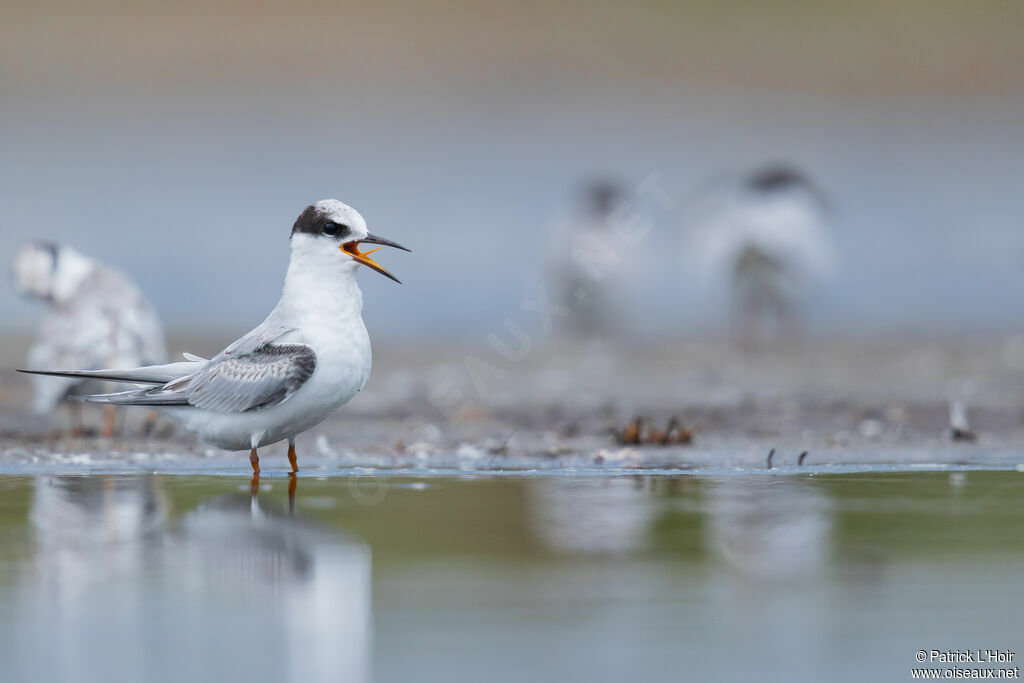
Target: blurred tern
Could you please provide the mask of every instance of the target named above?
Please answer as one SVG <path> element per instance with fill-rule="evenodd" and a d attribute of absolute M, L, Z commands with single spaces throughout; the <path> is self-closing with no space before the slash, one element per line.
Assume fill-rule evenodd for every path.
<path fill-rule="evenodd" d="M 749 342 L 768 325 L 774 324 L 776 333 L 785 331 L 786 324 L 793 322 L 798 305 L 809 281 L 826 277 L 834 268 L 835 256 L 828 229 L 829 208 L 827 200 L 815 184 L 795 168 L 784 165 L 772 165 L 754 171 L 737 182 L 728 184 L 724 192 L 712 192 L 704 215 L 697 223 L 692 251 L 698 258 L 706 283 L 720 282 L 728 287 L 734 304 L 743 340 Z"/>
<path fill-rule="evenodd" d="M 46 302 L 48 309 L 28 354 L 29 366 L 42 370 L 77 368 L 85 370 L 116 369 L 166 362 L 166 351 L 161 323 L 155 310 L 138 289 L 125 275 L 81 254 L 69 246 L 38 242 L 20 247 L 13 260 L 13 286 L 22 296 Z M 75 377 L 36 377 L 34 384 L 34 411 L 40 414 L 48 413 L 66 396 L 104 390 L 100 383 Z M 114 424 L 112 407 L 104 424 L 104 436 L 111 436 Z M 72 414 L 73 433 L 81 430 L 80 416 L 76 409 Z"/>
<path fill-rule="evenodd" d="M 253 473 L 260 474 L 257 448 L 287 439 L 289 446 L 288 455 L 293 473 L 297 471 L 295 436 L 316 425 L 356 395 L 367 382 L 371 367 L 370 340 L 361 316 L 362 294 L 356 282 L 357 267 L 362 264 L 398 282 L 398 280 L 369 256 L 378 249 L 362 253 L 361 244 L 376 244 L 410 251 L 395 242 L 369 234 L 363 217 L 354 209 L 336 200 L 323 200 L 306 208 L 293 225 L 290 241 L 290 261 L 281 298 L 264 322 L 209 360 L 188 354 L 183 362 L 116 371 L 42 373 L 149 385 L 125 392 L 81 397 L 86 401 L 103 404 L 148 406 L 169 415 L 206 443 L 229 450 L 249 450 Z"/>
<path fill-rule="evenodd" d="M 579 206 L 574 216 L 558 223 L 549 238 L 548 261 L 545 265 L 546 277 L 551 287 L 554 302 L 566 312 L 559 320 L 569 335 L 583 338 L 609 336 L 621 327 L 624 306 L 618 295 L 625 289 L 613 266 L 615 250 L 621 241 L 616 232 L 616 213 L 624 202 L 624 192 L 617 182 L 602 179 L 591 182 L 582 189 Z"/>

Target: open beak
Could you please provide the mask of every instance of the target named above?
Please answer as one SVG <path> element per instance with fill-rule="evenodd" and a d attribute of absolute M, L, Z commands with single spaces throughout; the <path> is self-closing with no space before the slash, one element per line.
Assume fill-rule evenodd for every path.
<path fill-rule="evenodd" d="M 401 245 L 396 242 L 370 234 L 365 239 L 345 243 L 341 245 L 341 250 L 350 255 L 355 261 L 372 269 L 401 284 L 401 281 L 372 259 L 369 255 L 381 249 L 379 247 L 366 252 L 361 252 L 359 248 L 360 244 L 366 243 L 392 247 L 409 252 L 410 250 Z"/>

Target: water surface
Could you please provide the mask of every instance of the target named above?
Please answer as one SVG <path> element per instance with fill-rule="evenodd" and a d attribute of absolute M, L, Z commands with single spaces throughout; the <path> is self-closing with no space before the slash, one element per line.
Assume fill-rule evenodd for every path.
<path fill-rule="evenodd" d="M 1024 618 L 1019 578 L 1024 567 L 1024 475 L 1018 471 L 962 471 L 630 476 L 302 477 L 290 497 L 289 479 L 265 477 L 253 490 L 249 479 L 221 476 L 164 475 L 8 476 L 0 478 L 0 652 L 7 680 L 377 680 L 381 681 L 656 680 L 763 680 L 769 671 L 780 680 L 906 680 L 918 649 L 1021 648 Z"/>

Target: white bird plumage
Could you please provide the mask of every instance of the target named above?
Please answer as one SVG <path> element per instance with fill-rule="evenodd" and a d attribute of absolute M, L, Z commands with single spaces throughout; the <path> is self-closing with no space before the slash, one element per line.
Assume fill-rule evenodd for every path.
<path fill-rule="evenodd" d="M 703 278 L 709 281 L 730 276 L 735 260 L 745 249 L 753 247 L 783 259 L 806 276 L 819 278 L 830 275 L 835 266 L 835 253 L 826 229 L 826 208 L 820 192 L 808 181 L 792 171 L 770 167 L 734 183 L 728 182 L 706 194 L 705 201 L 696 212 L 692 221 L 696 248 Z M 770 174 L 778 175 L 780 179 L 771 178 Z"/>
<path fill-rule="evenodd" d="M 365 265 L 396 279 L 357 247 L 364 242 L 406 249 L 399 244 L 371 235 L 358 211 L 336 200 L 324 200 L 307 207 L 293 226 L 290 245 L 291 256 L 282 294 L 276 307 L 261 324 L 209 360 L 189 355 L 181 362 L 122 371 L 76 373 L 72 375 L 149 385 L 141 389 L 83 397 L 88 402 L 150 406 L 175 419 L 204 442 L 230 450 L 252 450 L 253 470 L 259 472 L 256 448 L 287 439 L 293 448 L 295 436 L 315 425 L 353 398 L 368 381 L 371 367 L 371 343 L 361 316 L 363 298 L 355 277 L 359 265 Z M 294 449 L 288 452 L 294 469 Z"/>
<path fill-rule="evenodd" d="M 784 318 L 795 312 L 810 283 L 820 283 L 835 271 L 836 257 L 829 229 L 830 210 L 820 190 L 797 170 L 781 165 L 771 165 L 740 178 L 717 183 L 690 206 L 688 256 L 695 261 L 695 269 L 706 288 L 729 291 L 743 325 L 761 316 Z"/>
<path fill-rule="evenodd" d="M 24 296 L 45 302 L 49 306 L 27 357 L 31 367 L 43 370 L 74 368 L 93 370 L 131 367 L 166 362 L 166 351 L 161 323 L 155 310 L 133 283 L 122 273 L 83 255 L 69 246 L 38 242 L 25 245 L 18 250 L 13 261 L 13 281 L 15 289 Z M 34 411 L 41 414 L 49 412 L 68 394 L 102 390 L 101 385 L 81 378 L 36 376 L 34 380 Z"/>
<path fill-rule="evenodd" d="M 545 252 L 544 275 L 551 290 L 553 302 L 562 308 L 564 315 L 555 316 L 561 331 L 576 337 L 610 337 L 618 330 L 629 308 L 624 286 L 625 266 L 618 262 L 623 218 L 618 215 L 625 195 L 617 182 L 601 179 L 589 183 L 582 189 L 579 205 L 573 214 L 557 221 L 550 234 Z"/>

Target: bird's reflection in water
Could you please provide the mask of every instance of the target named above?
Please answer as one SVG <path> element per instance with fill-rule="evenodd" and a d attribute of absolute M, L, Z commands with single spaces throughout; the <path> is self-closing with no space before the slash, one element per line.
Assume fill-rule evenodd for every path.
<path fill-rule="evenodd" d="M 289 479 L 288 488 L 288 512 L 290 516 L 294 516 L 296 509 L 297 475 L 293 472 L 288 475 Z M 258 497 L 260 486 L 260 474 L 256 473 L 251 477 L 250 484 L 250 493 L 252 500 L 252 509 L 254 513 L 258 513 Z"/>
<path fill-rule="evenodd" d="M 724 476 L 708 483 L 703 504 L 705 540 L 709 555 L 727 571 L 711 571 L 703 590 L 716 607 L 703 625 L 720 643 L 744 643 L 744 647 L 735 648 L 735 665 L 754 671 L 762 670 L 765 662 L 787 662 L 794 673 L 790 680 L 819 680 L 827 676 L 820 669 L 823 660 L 807 656 L 807 652 L 825 653 L 829 625 L 833 616 L 826 577 L 832 564 L 833 511 L 830 499 L 812 482 L 792 476 Z"/>
<path fill-rule="evenodd" d="M 534 482 L 527 489 L 531 527 L 544 545 L 554 551 L 570 554 L 599 555 L 614 555 L 627 554 L 645 546 L 654 511 L 651 495 L 639 481 L 626 478 L 611 478 L 599 482 L 553 478 Z"/>
<path fill-rule="evenodd" d="M 761 582 L 798 582 L 817 575 L 824 567 L 830 555 L 831 518 L 829 500 L 807 482 L 787 477 L 774 477 L 767 481 L 738 477 L 724 477 L 709 487 L 705 507 L 709 550 L 740 577 Z"/>
<path fill-rule="evenodd" d="M 36 667 L 18 678 L 67 681 L 210 680 L 215 678 L 256 680 L 369 680 L 370 626 L 370 554 L 367 546 L 315 526 L 294 515 L 297 479 L 289 480 L 289 507 L 281 510 L 255 480 L 252 495 L 223 495 L 176 516 L 158 477 L 50 477 L 38 479 L 30 517 L 37 547 L 19 622 L 26 624 L 24 646 L 38 655 L 21 658 Z"/>

